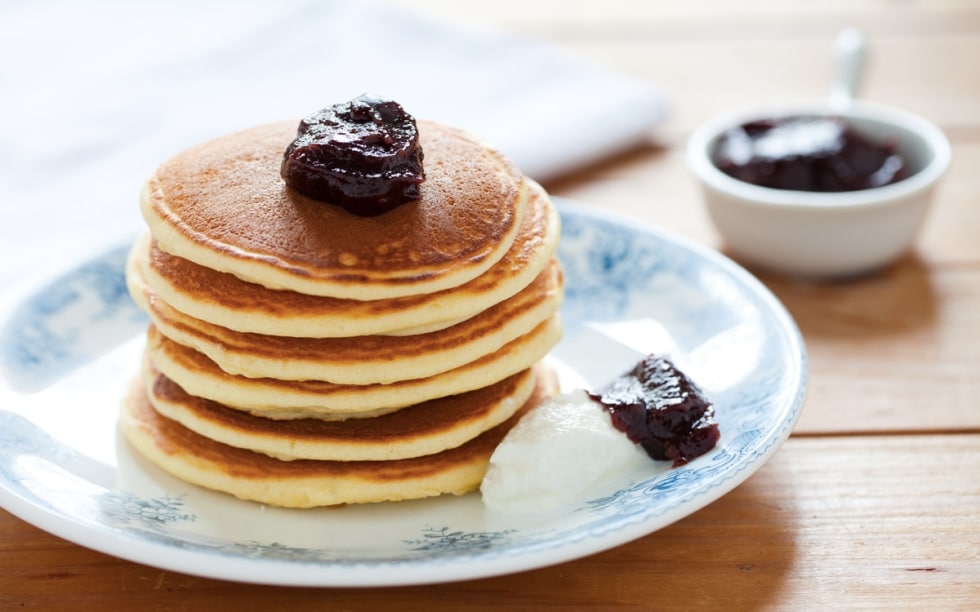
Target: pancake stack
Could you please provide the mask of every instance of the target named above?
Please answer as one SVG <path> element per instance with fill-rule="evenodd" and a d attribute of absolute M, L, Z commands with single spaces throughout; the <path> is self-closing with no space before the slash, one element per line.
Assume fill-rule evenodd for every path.
<path fill-rule="evenodd" d="M 120 421 L 124 436 L 150 461 L 186 481 L 273 506 L 303 507 L 389 501 L 468 492 L 478 488 L 495 445 L 526 410 L 557 390 L 553 375 L 539 364 L 561 335 L 562 273 L 554 255 L 560 231 L 559 218 L 546 193 L 500 154 L 458 130 L 421 120 L 418 124 L 426 175 L 419 198 L 378 216 L 362 217 L 297 193 L 279 175 L 283 152 L 296 134 L 295 122 L 272 124 L 219 138 L 188 150 L 165 162 L 145 184 L 140 206 L 150 232 L 133 245 L 126 277 L 132 298 L 151 316 L 141 373 L 126 397 Z"/>

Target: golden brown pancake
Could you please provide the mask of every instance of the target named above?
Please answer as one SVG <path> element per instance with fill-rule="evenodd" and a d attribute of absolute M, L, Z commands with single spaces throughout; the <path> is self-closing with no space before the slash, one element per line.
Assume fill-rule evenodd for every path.
<path fill-rule="evenodd" d="M 187 150 L 164 162 L 146 183 L 141 196 L 141 210 L 153 236 L 166 251 L 199 264 L 271 288 L 346 299 L 373 300 L 435 292 L 462 284 L 484 273 L 511 247 L 527 202 L 527 189 L 521 172 L 509 160 L 459 130 L 428 122 L 418 122 L 426 175 L 419 198 L 375 217 L 359 217 L 337 206 L 310 199 L 287 187 L 279 174 L 284 149 L 296 137 L 296 121 L 287 121 L 254 128 L 212 140 Z"/>
<path fill-rule="evenodd" d="M 324 421 L 319 419 L 273 420 L 255 416 L 188 394 L 144 360 L 144 380 L 150 402 L 159 413 L 208 438 L 228 445 L 264 453 L 284 460 L 305 459 L 349 461 L 354 460 L 392 460 L 432 454 L 461 445 L 511 417 L 529 398 L 535 386 L 535 369 L 527 369 L 493 385 L 459 395 L 442 397 L 375 418 L 340 421 Z"/>
<path fill-rule="evenodd" d="M 200 435 L 155 411 L 149 401 L 143 381 L 134 381 L 121 412 L 120 425 L 123 434 L 142 455 L 172 475 L 188 482 L 265 504 L 297 508 L 413 499 L 449 494 L 461 495 L 476 489 L 485 473 L 489 458 L 498 443 L 522 414 L 556 390 L 552 376 L 539 376 L 534 394 L 517 413 L 508 420 L 465 444 L 443 452 L 414 458 L 389 461 L 328 461 L 306 460 L 284 461 L 259 453 L 222 444 Z"/>
<path fill-rule="evenodd" d="M 363 385 L 429 377 L 464 365 L 496 350 L 526 333 L 557 312 L 562 299 L 562 278 L 558 261 L 554 261 L 537 279 L 516 295 L 457 325 L 433 332 L 411 336 L 367 336 L 351 338 L 301 338 L 237 332 L 192 318 L 170 307 L 147 287 L 143 288 L 145 306 L 160 334 L 203 353 L 227 373 L 254 378 L 275 378 L 285 380 L 320 380 L 340 384 Z"/>
<path fill-rule="evenodd" d="M 250 378 L 228 374 L 203 354 L 165 338 L 152 324 L 148 330 L 146 351 L 155 367 L 191 394 L 269 418 L 287 419 L 311 417 L 329 419 L 360 418 L 374 416 L 443 396 L 459 394 L 490 385 L 532 366 L 543 358 L 561 336 L 560 315 L 554 315 L 528 333 L 505 345 L 498 350 L 465 365 L 431 377 L 384 384 L 358 385 L 342 385 L 319 381 L 288 381 L 270 378 Z"/>
<path fill-rule="evenodd" d="M 560 219 L 541 187 L 531 184 L 532 194 L 517 238 L 501 259 L 482 275 L 460 286 L 432 293 L 372 301 L 350 300 L 307 295 L 291 291 L 271 290 L 257 284 L 243 281 L 231 274 L 215 271 L 168 253 L 151 242 L 137 242 L 131 255 L 131 277 L 142 275 L 146 282 L 167 304 L 195 318 L 238 331 L 283 336 L 312 337 L 346 337 L 385 334 L 421 333 L 447 327 L 470 317 L 515 294 L 537 277 L 552 259 L 560 237 Z M 132 291 L 139 302 L 138 289 Z"/>

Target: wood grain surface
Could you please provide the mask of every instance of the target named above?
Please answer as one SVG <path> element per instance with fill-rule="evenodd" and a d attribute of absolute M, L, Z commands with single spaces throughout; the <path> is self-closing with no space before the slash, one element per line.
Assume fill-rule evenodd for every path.
<path fill-rule="evenodd" d="M 0 610 L 244 610 L 292 610 L 663 609 L 980 609 L 980 266 L 980 3 L 964 0 L 763 1 L 559 2 L 404 0 L 400 2 L 452 21 L 486 25 L 548 42 L 654 84 L 668 94 L 672 113 L 648 144 L 545 185 L 554 194 L 670 229 L 725 252 L 682 162 L 684 141 L 694 127 L 716 113 L 768 101 L 821 99 L 829 88 L 832 39 L 843 26 L 860 26 L 868 36 L 873 50 L 861 96 L 922 114 L 939 124 L 951 140 L 954 160 L 917 246 L 898 263 L 873 275 L 844 282 L 814 282 L 786 279 L 753 269 L 791 311 L 803 333 L 810 359 L 810 386 L 803 416 L 793 436 L 760 472 L 712 505 L 647 537 L 585 559 L 515 575 L 442 585 L 381 589 L 291 589 L 214 581 L 129 563 L 73 545 L 0 511 Z"/>

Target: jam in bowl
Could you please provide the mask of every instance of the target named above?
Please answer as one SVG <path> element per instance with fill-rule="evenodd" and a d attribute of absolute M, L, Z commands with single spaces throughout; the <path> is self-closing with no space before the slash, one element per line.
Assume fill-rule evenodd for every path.
<path fill-rule="evenodd" d="M 688 168 L 701 186 L 707 210 L 726 247 L 737 258 L 749 264 L 797 276 L 842 277 L 871 272 L 897 259 L 913 244 L 933 198 L 933 193 L 950 160 L 949 144 L 942 132 L 927 120 L 905 111 L 857 102 L 841 114 L 822 107 L 791 107 L 760 109 L 717 118 L 702 125 L 690 137 L 686 151 Z"/>
<path fill-rule="evenodd" d="M 781 189 L 818 192 L 852 191 L 877 187 L 897 182 L 908 176 L 908 166 L 894 139 L 876 141 L 858 132 L 842 117 L 828 115 L 787 117 L 754 120 L 729 129 L 720 139 L 712 158 L 716 166 L 731 177 L 760 186 Z"/>

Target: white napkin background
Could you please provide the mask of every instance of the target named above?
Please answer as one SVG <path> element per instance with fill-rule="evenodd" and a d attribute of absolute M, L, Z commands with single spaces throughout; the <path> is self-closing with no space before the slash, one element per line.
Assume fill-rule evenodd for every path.
<path fill-rule="evenodd" d="M 473 31 L 374 2 L 276 0 L 266 1 L 77 2 L 65 1 L 2 3 L 0 11 L 0 288 L 50 271 L 67 269 L 113 243 L 131 238 L 144 227 L 136 205 L 140 186 L 155 166 L 179 150 L 208 138 L 268 121 L 302 117 L 325 106 L 369 92 L 397 99 L 412 115 L 464 127 L 508 154 L 532 177 L 544 181 L 646 140 L 665 112 L 664 98 L 653 86 L 618 75 L 538 43 L 486 30 Z"/>

